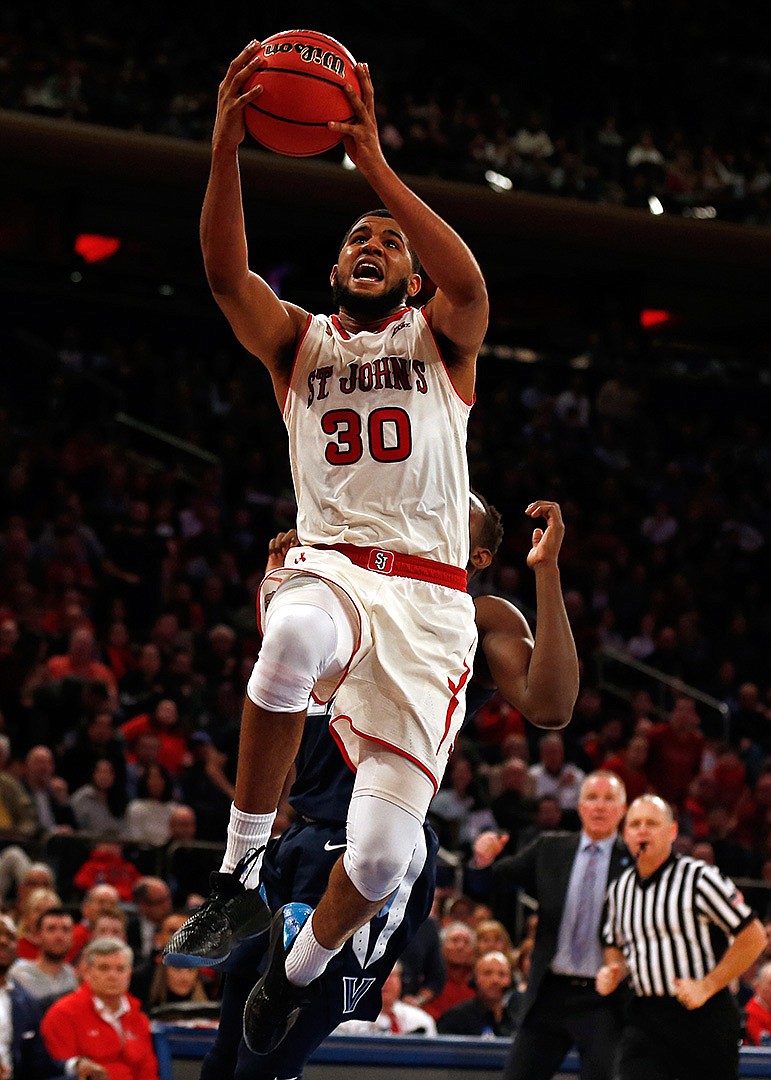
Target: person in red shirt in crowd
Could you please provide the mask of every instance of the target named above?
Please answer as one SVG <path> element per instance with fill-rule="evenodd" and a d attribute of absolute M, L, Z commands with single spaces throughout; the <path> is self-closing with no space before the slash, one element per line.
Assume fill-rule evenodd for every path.
<path fill-rule="evenodd" d="M 718 753 L 713 770 L 719 802 L 729 810 L 734 811 L 740 802 L 748 794 L 747 775 L 747 767 L 737 751 L 730 747 L 723 747 Z"/>
<path fill-rule="evenodd" d="M 85 1056 L 104 1068 L 111 1080 L 159 1080 L 158 1065 L 153 1046 L 149 1019 L 141 1010 L 139 1000 L 128 994 L 133 962 L 133 951 L 123 941 L 110 938 L 99 938 L 88 943 L 83 952 L 84 983 L 76 990 L 63 996 L 48 1009 L 41 1023 L 41 1032 L 48 1051 L 55 1058 L 69 1062 Z"/>
<path fill-rule="evenodd" d="M 624 744 L 624 729 L 622 720 L 618 717 L 611 716 L 601 721 L 594 730 L 587 733 L 581 740 L 581 751 L 593 769 L 599 769 L 608 757 L 622 753 Z"/>
<path fill-rule="evenodd" d="M 93 630 L 86 626 L 79 626 L 71 632 L 67 653 L 60 655 L 51 656 L 46 663 L 47 674 L 52 679 L 78 678 L 85 682 L 101 682 L 108 688 L 110 707 L 114 710 L 118 706 L 118 690 L 117 681 L 113 672 L 107 665 L 96 659 L 96 644 Z"/>
<path fill-rule="evenodd" d="M 654 789 L 659 796 L 680 810 L 683 806 L 691 782 L 700 771 L 704 748 L 704 737 L 700 729 L 700 719 L 693 699 L 684 695 L 677 698 L 667 722 L 653 725 L 649 733 L 650 748 L 649 773 Z"/>
<path fill-rule="evenodd" d="M 105 655 L 107 663 L 118 683 L 131 671 L 135 670 L 137 663 L 135 652 L 132 646 L 128 628 L 125 622 L 121 619 L 114 619 L 110 624 L 108 631 L 105 649 Z"/>
<path fill-rule="evenodd" d="M 445 926 L 441 932 L 442 952 L 446 968 L 446 979 L 444 987 L 440 993 L 422 1007 L 436 1020 L 450 1007 L 474 997 L 475 993 L 470 984 L 470 980 L 476 958 L 476 944 L 474 931 L 464 922 L 454 921 Z"/>
<path fill-rule="evenodd" d="M 736 808 L 737 826 L 734 835 L 738 842 L 759 854 L 763 854 L 763 841 L 771 828 L 771 771 L 761 772 L 752 790 L 747 788 Z"/>
<path fill-rule="evenodd" d="M 120 894 L 113 884 L 101 883 L 89 888 L 82 899 L 80 907 L 82 917 L 76 924 L 73 930 L 73 944 L 67 958 L 69 962 L 73 962 L 80 954 L 87 943 L 91 939 L 94 923 L 99 914 L 118 908 L 120 903 Z"/>
<path fill-rule="evenodd" d="M 771 963 L 766 963 L 758 971 L 755 983 L 755 991 L 753 996 L 747 1004 L 745 1010 L 746 1019 L 744 1040 L 745 1044 L 754 1046 L 771 1044 Z"/>
<path fill-rule="evenodd" d="M 473 725 L 477 739 L 483 744 L 501 747 L 508 736 L 512 734 L 525 734 L 525 721 L 520 711 L 506 701 L 500 693 L 495 693 L 492 698 L 479 709 L 473 720 Z"/>
<path fill-rule="evenodd" d="M 718 789 L 714 776 L 708 773 L 700 772 L 690 783 L 687 796 L 683 805 L 684 817 L 683 828 L 694 841 L 702 840 L 708 836 L 710 830 L 709 825 L 709 813 L 718 803 Z"/>
<path fill-rule="evenodd" d="M 157 733 L 161 744 L 158 761 L 173 777 L 180 776 L 185 766 L 191 763 L 192 759 L 185 728 L 180 720 L 176 703 L 171 698 L 164 698 L 158 702 L 152 713 L 141 714 L 130 719 L 120 726 L 126 745 L 126 756 L 131 764 L 135 759 L 135 745 L 140 736 L 149 733 Z"/>
<path fill-rule="evenodd" d="M 604 770 L 612 772 L 622 780 L 630 801 L 653 791 L 647 768 L 650 749 L 649 741 L 646 735 L 638 734 L 632 736 L 625 748 L 614 753 L 607 757 L 600 767 Z"/>
<path fill-rule="evenodd" d="M 89 857 L 80 867 L 73 879 L 75 887 L 84 892 L 99 884 L 113 885 L 122 901 L 131 902 L 133 898 L 132 890 L 134 885 L 142 876 L 136 866 L 124 857 L 121 845 L 116 843 L 100 843 L 94 847 Z"/>

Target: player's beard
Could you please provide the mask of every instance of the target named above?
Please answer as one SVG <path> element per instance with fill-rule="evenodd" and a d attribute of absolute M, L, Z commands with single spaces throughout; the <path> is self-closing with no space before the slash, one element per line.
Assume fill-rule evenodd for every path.
<path fill-rule="evenodd" d="M 409 278 L 405 277 L 399 281 L 390 289 L 378 295 L 364 295 L 354 292 L 336 280 L 332 286 L 333 300 L 338 309 L 352 316 L 370 320 L 383 318 L 403 306 L 406 302 Z"/>

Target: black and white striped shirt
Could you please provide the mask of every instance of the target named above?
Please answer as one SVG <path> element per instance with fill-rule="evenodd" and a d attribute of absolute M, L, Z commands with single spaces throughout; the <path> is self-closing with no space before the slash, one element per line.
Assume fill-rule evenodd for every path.
<path fill-rule="evenodd" d="M 609 886 L 602 936 L 603 944 L 623 951 L 636 995 L 646 997 L 675 996 L 674 980 L 678 978 L 701 979 L 714 968 L 728 945 L 728 939 L 736 936 L 755 916 L 733 883 L 716 868 L 692 857 L 673 855 L 648 879 L 641 878 L 633 865 Z"/>

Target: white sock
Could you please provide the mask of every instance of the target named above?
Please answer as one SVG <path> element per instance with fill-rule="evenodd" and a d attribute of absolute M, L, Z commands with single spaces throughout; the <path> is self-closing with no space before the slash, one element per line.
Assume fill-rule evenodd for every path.
<path fill-rule="evenodd" d="M 249 850 L 262 847 L 268 842 L 277 811 L 264 815 L 257 815 L 246 813 L 238 809 L 235 804 L 231 804 L 230 818 L 227 831 L 227 844 L 220 871 L 229 873 L 233 871 L 237 863 Z M 262 854 L 251 865 L 243 883 L 247 888 L 258 888 L 259 871 L 262 863 Z"/>
<path fill-rule="evenodd" d="M 296 938 L 286 959 L 286 974 L 289 981 L 298 986 L 306 986 L 324 972 L 329 962 L 340 950 L 343 946 L 330 950 L 320 945 L 313 932 L 312 923 L 313 916 L 309 916 Z"/>

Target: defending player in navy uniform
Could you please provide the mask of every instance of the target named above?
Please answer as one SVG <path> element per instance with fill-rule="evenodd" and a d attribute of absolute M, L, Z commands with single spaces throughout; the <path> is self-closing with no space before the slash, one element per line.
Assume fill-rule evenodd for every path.
<path fill-rule="evenodd" d="M 310 1054 L 340 1022 L 350 1018 L 374 1019 L 380 1010 L 380 987 L 431 908 L 434 886 L 436 836 L 426 824 L 402 884 L 377 916 L 355 934 L 309 991 L 307 1004 L 299 1010 L 290 1036 L 265 1055 L 251 1053 L 241 1038 L 244 1006 L 259 968 L 264 968 L 267 934 L 238 944 L 220 969 L 226 971 L 220 1027 L 214 1047 L 205 1060 L 202 1080 L 225 1080 L 232 1076 L 262 1080 L 300 1077 Z M 564 530 L 558 505 L 538 501 L 528 511 L 546 517 L 547 529 L 535 529 L 528 565 L 538 573 L 545 572 L 538 587 L 538 632 L 535 641 L 522 614 L 506 601 L 492 595 L 475 598 L 481 651 L 468 697 L 470 717 L 498 687 L 515 706 L 527 711 L 540 727 L 562 727 L 570 717 L 578 686 L 577 660 L 559 589 L 557 558 Z M 328 715 L 316 708 L 309 714 L 290 797 L 298 821 L 268 846 L 261 873 L 265 896 L 272 911 L 283 905 L 290 928 L 307 914 L 302 905 L 314 905 L 325 886 L 331 868 L 346 843 L 345 818 L 354 780 L 328 732 Z M 469 576 L 489 564 L 503 536 L 497 511 L 472 495 Z M 284 534 L 271 543 L 271 561 L 281 558 L 289 541 Z M 232 896 L 243 896 L 245 890 L 233 886 Z M 182 954 L 177 960 L 186 964 L 191 958 Z"/>

